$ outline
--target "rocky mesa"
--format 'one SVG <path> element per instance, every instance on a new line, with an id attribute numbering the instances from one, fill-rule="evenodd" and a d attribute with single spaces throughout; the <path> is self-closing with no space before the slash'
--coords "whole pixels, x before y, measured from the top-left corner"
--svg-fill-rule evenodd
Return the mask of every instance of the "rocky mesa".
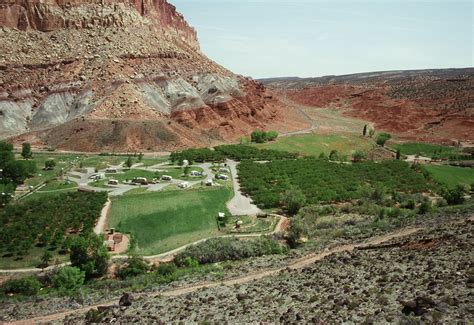
<path id="1" fill-rule="evenodd" d="M 42 1 L 0 0 L 0 138 L 9 138 L 15 142 L 28 141 L 39 147 L 51 147 L 60 149 L 84 151 L 172 150 L 179 147 L 205 145 L 234 140 L 256 128 L 283 126 L 283 120 L 291 127 L 293 122 L 284 115 L 283 106 L 258 82 L 236 75 L 207 58 L 200 50 L 196 32 L 167 0 L 147 1 L 99 1 L 95 0 L 77 1 L 50 0 Z M 300 126 L 296 120 L 294 126 Z"/>

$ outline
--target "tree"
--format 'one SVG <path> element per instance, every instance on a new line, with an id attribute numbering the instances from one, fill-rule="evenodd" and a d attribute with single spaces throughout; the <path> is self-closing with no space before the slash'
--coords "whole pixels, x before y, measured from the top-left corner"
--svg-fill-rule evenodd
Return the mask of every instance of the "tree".
<path id="1" fill-rule="evenodd" d="M 363 136 L 366 136 L 367 134 L 368 126 L 366 125 L 364 125 L 363 132 Z"/>
<path id="2" fill-rule="evenodd" d="M 401 156 L 401 150 L 399 149 L 397 149 L 396 154 L 396 159 L 399 160 L 400 160 Z"/>
<path id="3" fill-rule="evenodd" d="M 66 266 L 61 268 L 53 278 L 52 282 L 54 286 L 59 292 L 61 294 L 66 295 L 70 295 L 76 293 L 84 283 L 85 279 L 85 272 L 80 270 L 79 268 L 70 266 Z"/>
<path id="4" fill-rule="evenodd" d="M 8 162 L 13 161 L 15 160 L 13 150 L 13 145 L 2 141 L 0 141 L 0 169 L 3 169 Z"/>
<path id="5" fill-rule="evenodd" d="M 286 206 L 287 210 L 290 215 L 293 215 L 297 213 L 300 209 L 302 207 L 306 204 L 306 198 L 303 192 L 299 188 L 295 187 L 291 187 L 288 189 L 283 193 L 282 192 L 281 201 L 285 207 Z"/>
<path id="6" fill-rule="evenodd" d="M 128 157 L 125 163 L 125 166 L 129 168 L 132 167 L 133 163 L 133 160 L 131 156 L 128 156 Z"/>
<path id="7" fill-rule="evenodd" d="M 22 146 L 22 150 L 21 155 L 24 159 L 28 159 L 32 158 L 32 156 L 31 145 L 28 143 L 23 143 Z"/>
<path id="8" fill-rule="evenodd" d="M 251 141 L 257 143 L 264 143 L 266 139 L 266 134 L 264 131 L 258 130 L 256 130 L 251 133 Z"/>
<path id="9" fill-rule="evenodd" d="M 41 262 L 39 266 L 41 268 L 45 268 L 50 265 L 49 264 L 53 256 L 49 250 L 45 250 L 45 251 L 41 258 Z"/>
<path id="10" fill-rule="evenodd" d="M 190 166 L 188 165 L 186 165 L 183 169 L 183 173 L 186 177 L 188 175 L 190 170 Z"/>
<path id="11" fill-rule="evenodd" d="M 49 159 L 45 161 L 45 170 L 50 170 L 55 169 L 53 168 L 57 165 L 56 164 L 55 160 L 51 159 Z"/>
<path id="12" fill-rule="evenodd" d="M 376 139 L 376 143 L 381 146 L 383 147 L 388 140 L 391 139 L 391 135 L 387 133 L 379 133 Z"/>
<path id="13" fill-rule="evenodd" d="M 265 137 L 267 141 L 272 141 L 276 139 L 277 139 L 278 135 L 279 135 L 277 131 L 269 131 L 267 132 Z"/>
<path id="14" fill-rule="evenodd" d="M 107 272 L 108 262 L 110 257 L 101 237 L 94 234 L 89 234 L 87 237 L 81 236 L 72 238 L 69 244 L 71 265 L 76 267 L 85 272 L 86 280 L 95 277 L 99 277 L 103 275 Z"/>
<path id="15" fill-rule="evenodd" d="M 290 220 L 290 224 L 288 229 L 287 238 L 288 243 L 291 248 L 295 248 L 302 244 L 302 240 L 301 239 L 306 236 L 307 236 L 307 228 L 301 216 L 296 216 Z"/>
<path id="16" fill-rule="evenodd" d="M 144 154 L 143 153 L 139 153 L 138 157 L 138 161 L 141 162 L 143 160 Z"/>
<path id="17" fill-rule="evenodd" d="M 338 151 L 337 150 L 333 150 L 331 152 L 330 151 L 329 160 L 333 161 L 337 161 L 340 160 L 340 156 Z"/>
<path id="18" fill-rule="evenodd" d="M 367 157 L 367 156 L 366 152 L 360 150 L 356 150 L 352 155 L 353 161 L 355 162 L 359 162 L 366 159 Z"/>

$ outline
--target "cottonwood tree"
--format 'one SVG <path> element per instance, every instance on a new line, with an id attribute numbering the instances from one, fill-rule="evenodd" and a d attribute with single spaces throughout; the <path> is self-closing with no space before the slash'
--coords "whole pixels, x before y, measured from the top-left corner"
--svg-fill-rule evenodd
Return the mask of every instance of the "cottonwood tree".
<path id="1" fill-rule="evenodd" d="M 22 146 L 22 150 L 21 155 L 24 159 L 28 159 L 32 158 L 32 156 L 31 145 L 28 143 L 23 143 Z"/>

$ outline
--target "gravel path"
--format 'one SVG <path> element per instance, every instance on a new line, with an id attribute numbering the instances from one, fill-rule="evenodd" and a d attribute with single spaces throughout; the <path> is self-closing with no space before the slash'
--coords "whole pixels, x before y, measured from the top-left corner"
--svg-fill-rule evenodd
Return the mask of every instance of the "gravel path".
<path id="1" fill-rule="evenodd" d="M 101 211 L 101 214 L 94 229 L 94 231 L 96 234 L 100 234 L 104 232 L 107 221 L 107 219 L 109 212 L 111 208 L 111 202 L 109 198 Z"/>
<path id="2" fill-rule="evenodd" d="M 227 203 L 227 207 L 230 213 L 235 216 L 248 215 L 256 215 L 262 211 L 254 204 L 250 198 L 243 195 L 240 190 L 240 185 L 238 181 L 238 177 L 237 168 L 238 162 L 231 160 L 227 160 L 227 165 L 230 167 L 232 178 L 234 190 L 234 197 Z"/>

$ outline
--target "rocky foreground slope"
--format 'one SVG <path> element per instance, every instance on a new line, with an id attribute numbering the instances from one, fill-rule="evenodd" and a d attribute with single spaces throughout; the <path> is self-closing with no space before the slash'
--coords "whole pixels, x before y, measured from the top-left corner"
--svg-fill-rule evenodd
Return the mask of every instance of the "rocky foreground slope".
<path id="1" fill-rule="evenodd" d="M 287 93 L 288 98 L 303 105 L 318 108 L 329 108 L 340 110 L 345 114 L 374 123 L 377 129 L 381 129 L 392 132 L 407 139 L 434 141 L 445 143 L 474 141 L 474 72 L 474 67 L 464 69 L 456 69 L 393 71 L 366 73 L 338 76 L 329 76 L 317 78 L 281 78 L 261 80 L 264 84 L 270 87 Z"/>
<path id="2" fill-rule="evenodd" d="M 440 223 L 405 237 L 400 237 L 388 242 L 361 247 L 353 251 L 337 253 L 302 269 L 285 269 L 275 276 L 270 276 L 259 280 L 227 286 L 207 288 L 179 296 L 167 297 L 143 298 L 132 303 L 131 307 L 102 307 L 85 315 L 68 317 L 65 323 L 74 324 L 89 322 L 112 323 L 211 322 L 250 323 L 260 322 L 283 323 L 375 323 L 469 323 L 473 321 L 474 309 L 473 289 L 474 285 L 474 225 L 471 221 Z"/>
<path id="3" fill-rule="evenodd" d="M 210 60 L 200 52 L 196 32 L 167 0 L 115 1 L 82 0 L 78 1 L 50 0 L 44 1 L 0 0 L 0 138 L 15 136 L 18 143 L 27 140 L 39 146 L 51 146 L 56 148 L 87 151 L 112 150 L 159 150 L 231 140 L 256 128 L 283 122 L 281 105 L 257 82 L 234 74 Z"/>

